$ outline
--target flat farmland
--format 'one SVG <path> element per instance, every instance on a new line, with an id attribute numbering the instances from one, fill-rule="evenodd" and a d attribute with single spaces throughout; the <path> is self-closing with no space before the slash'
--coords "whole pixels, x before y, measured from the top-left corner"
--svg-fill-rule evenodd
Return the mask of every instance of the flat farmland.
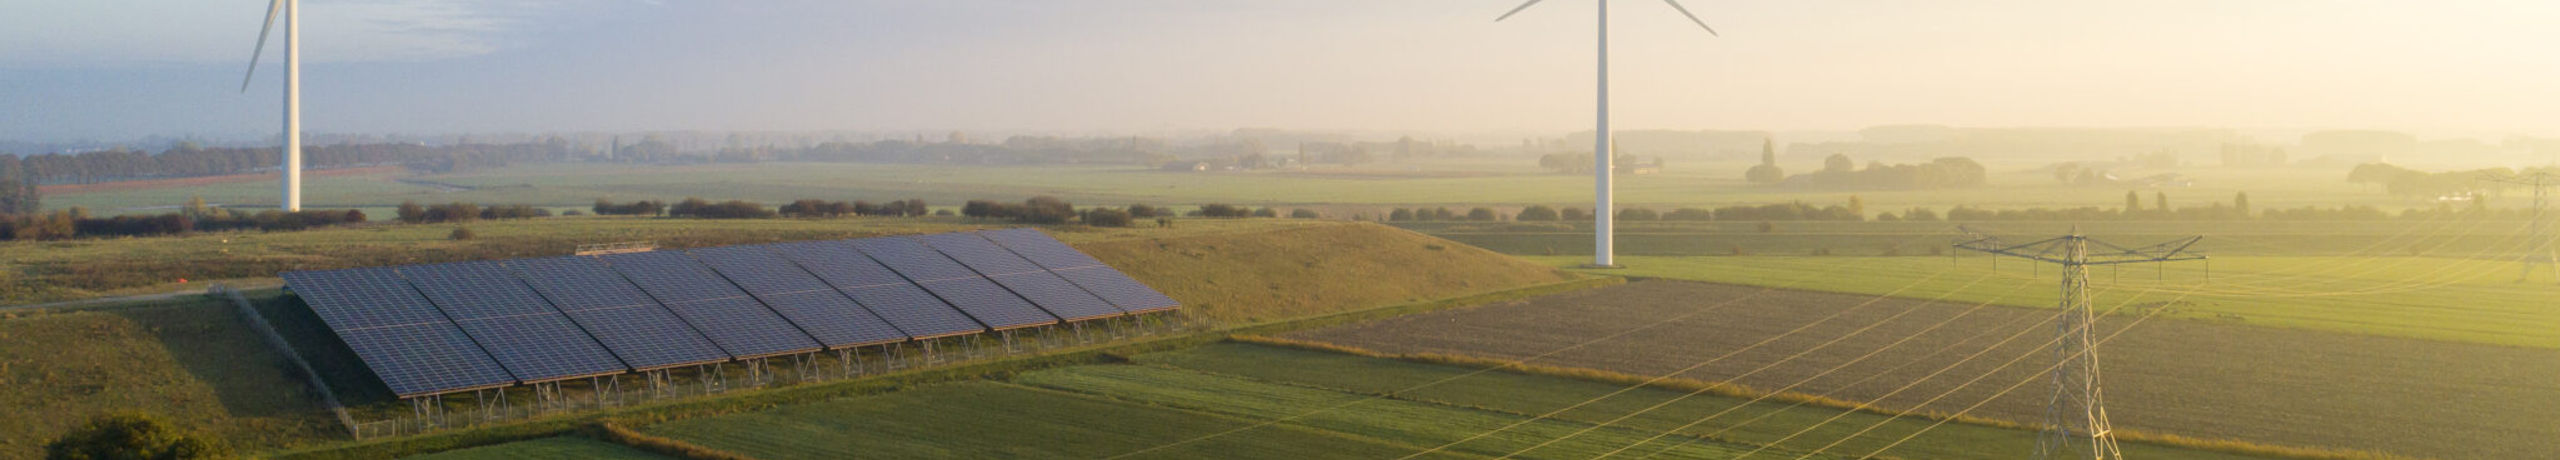
<path id="1" fill-rule="evenodd" d="M 2132 301 L 2139 292 L 2155 291 L 2187 294 L 2167 316 L 2251 325 L 2560 350 L 2560 309 L 2551 308 L 2560 291 L 2544 271 L 2534 282 L 2516 283 L 2517 266 L 2514 261 L 2423 257 L 2308 257 L 2242 256 L 2160 265 L 2145 264 L 2092 269 L 2093 297 L 2102 305 Z M 2003 305 L 2049 308 L 2058 302 L 2058 271 L 2052 266 L 2038 267 L 2014 259 L 1997 261 L 1977 254 L 1958 259 L 1946 257 L 1850 257 L 1822 256 L 1678 257 L 1626 256 L 1617 260 L 1628 269 L 1579 270 L 1597 274 L 1778 287 L 1876 295 L 1911 286 L 1898 297 L 1938 297 L 1970 302 L 1996 301 Z M 1564 268 L 1588 262 L 1588 257 L 1536 256 L 1527 258 Z"/>
<path id="2" fill-rule="evenodd" d="M 1518 360 L 1580 345 L 1530 363 L 1736 383 L 1757 389 L 1781 389 L 1851 401 L 1873 401 L 1888 409 L 1953 413 L 1980 404 L 1969 414 L 2024 423 L 2040 420 L 2047 388 L 2042 372 L 2049 363 L 2050 310 L 1978 305 L 1676 281 L 1647 282 L 1298 333 L 1292 337 L 1400 354 L 1438 353 Z M 2560 351 L 2169 319 L 2142 321 L 2116 315 L 2102 322 L 2101 333 L 2112 335 L 2103 352 L 2109 415 L 2119 428 L 2141 432 L 2282 446 L 2342 449 L 2433 458 L 2551 458 L 2560 454 L 2560 425 L 2547 422 L 2559 408 Z M 2170 301 L 2177 292 L 2161 289 L 2130 303 Z"/>

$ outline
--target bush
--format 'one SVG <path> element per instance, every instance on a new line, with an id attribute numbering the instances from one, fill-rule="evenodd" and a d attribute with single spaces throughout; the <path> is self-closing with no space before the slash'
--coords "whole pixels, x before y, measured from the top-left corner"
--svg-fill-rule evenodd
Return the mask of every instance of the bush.
<path id="1" fill-rule="evenodd" d="M 1322 215 L 1315 211 L 1302 208 L 1291 210 L 1289 217 L 1299 219 L 1313 219 L 1322 218 Z"/>
<path id="2" fill-rule="evenodd" d="M 1466 216 L 1467 220 L 1474 221 L 1495 221 L 1500 219 L 1498 213 L 1489 208 L 1483 207 L 1477 207 L 1470 210 Z"/>
<path id="3" fill-rule="evenodd" d="M 1409 221 L 1416 220 L 1415 214 L 1411 209 L 1405 208 L 1396 208 L 1388 216 L 1388 221 Z"/>
<path id="4" fill-rule="evenodd" d="M 1056 197 L 1046 196 L 1038 196 L 1025 201 L 1022 215 L 1017 219 L 1025 222 L 1041 224 L 1053 224 L 1064 223 L 1076 217 L 1072 204 Z"/>
<path id="5" fill-rule="evenodd" d="M 448 239 L 457 241 L 470 240 L 476 238 L 476 233 L 466 227 L 457 227 L 448 235 Z"/>
<path id="6" fill-rule="evenodd" d="M 1110 208 L 1093 208 L 1084 212 L 1081 218 L 1085 224 L 1098 227 L 1132 227 L 1133 219 L 1131 213 L 1123 210 Z"/>
<path id="7" fill-rule="evenodd" d="M 477 219 L 481 216 L 480 207 L 476 204 L 464 202 L 455 202 L 427 208 L 424 215 L 423 222 L 431 223 L 442 222 L 466 222 Z"/>
<path id="8" fill-rule="evenodd" d="M 812 199 L 801 199 L 785 205 L 778 210 L 780 215 L 791 217 L 838 217 L 854 214 L 866 214 L 859 211 L 869 207 L 869 203 L 860 201 L 849 203 L 841 201 L 827 201 Z"/>
<path id="9" fill-rule="evenodd" d="M 739 200 L 732 200 L 715 204 L 702 199 L 689 197 L 668 209 L 668 215 L 676 217 L 723 219 L 769 218 L 777 216 L 775 212 L 756 203 Z"/>
<path id="10" fill-rule="evenodd" d="M 124 413 L 98 418 L 44 445 L 47 460 L 159 459 L 208 459 L 229 457 L 229 452 L 215 441 L 171 426 L 156 417 L 139 413 Z"/>
<path id="11" fill-rule="evenodd" d="M 550 212 L 546 209 L 538 208 L 522 204 L 512 205 L 495 205 L 482 209 L 478 214 L 478 218 L 491 220 L 506 219 L 519 219 L 550 216 Z"/>
<path id="12" fill-rule="evenodd" d="M 1569 207 L 1559 210 L 1559 220 L 1574 221 L 1591 219 L 1591 216 L 1581 209 Z"/>
<path id="13" fill-rule="evenodd" d="M 425 222 L 426 209 L 415 201 L 404 201 L 397 208 L 397 217 L 401 222 L 414 224 Z M 599 200 L 599 206 L 603 206 L 603 201 Z"/>
<path id="14" fill-rule="evenodd" d="M 1145 204 L 1132 204 L 1127 207 L 1127 213 L 1134 217 L 1167 217 L 1172 215 L 1171 210 L 1159 208 Z"/>
<path id="15" fill-rule="evenodd" d="M 1202 205 L 1198 212 L 1202 217 L 1223 218 L 1237 218 L 1248 217 L 1252 215 L 1252 210 L 1246 207 L 1214 203 Z"/>
<path id="16" fill-rule="evenodd" d="M 1275 218 L 1279 217 L 1278 213 L 1274 208 L 1264 207 L 1256 210 L 1252 213 L 1252 217 Z"/>
<path id="17" fill-rule="evenodd" d="M 631 215 L 654 216 L 663 214 L 667 206 L 659 201 L 641 200 L 626 204 L 616 204 L 604 199 L 598 199 L 591 209 L 596 215 Z"/>
<path id="18" fill-rule="evenodd" d="M 1660 216 L 1657 212 L 1646 208 L 1627 208 L 1619 211 L 1615 218 L 1618 220 L 1639 221 L 1650 220 L 1659 220 Z"/>
<path id="19" fill-rule="evenodd" d="M 1522 209 L 1514 218 L 1518 221 L 1554 221 L 1559 219 L 1558 212 L 1553 208 L 1542 205 L 1532 205 Z"/>

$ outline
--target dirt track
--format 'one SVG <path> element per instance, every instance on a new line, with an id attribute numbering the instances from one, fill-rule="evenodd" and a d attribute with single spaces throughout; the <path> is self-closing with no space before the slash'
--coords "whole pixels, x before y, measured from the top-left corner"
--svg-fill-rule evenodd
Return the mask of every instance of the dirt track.
<path id="1" fill-rule="evenodd" d="M 1846 310 L 1839 317 L 1683 374 L 1685 378 L 1737 382 L 1763 390 L 1786 387 L 1914 334 L 1919 337 L 1793 390 L 1855 401 L 1875 400 L 1914 380 L 1923 382 L 1882 402 L 1887 408 L 1910 409 L 2014 358 L 2029 357 L 1920 410 L 1955 412 L 2021 380 L 2029 382 L 1975 411 L 1976 415 L 2026 422 L 2039 421 L 2051 385 L 2039 371 L 2052 362 L 2049 352 L 2037 349 L 2052 336 L 2048 310 L 1988 306 L 1957 318 L 1973 305 L 1890 299 L 1857 307 L 1873 297 L 1672 281 L 1643 281 L 1622 286 L 1300 333 L 1296 336 L 1397 353 L 1436 352 L 1519 359 L 1692 313 L 1732 298 L 1757 295 L 1688 319 L 1558 354 L 1535 362 L 1660 376 L 1743 348 Z M 2123 331 L 2129 317 L 2109 317 L 2100 326 L 2105 333 L 2123 332 L 2101 350 L 2109 415 L 2118 427 L 2142 431 L 2296 446 L 2320 446 L 2439 458 L 2560 458 L 2560 372 L 2560 351 L 2425 341 L 2179 320 L 2153 320 Z M 1761 372 L 1751 371 L 1913 308 L 1912 313 Z M 1933 379 L 1923 377 L 2019 332 L 2018 338 Z M 1936 331 L 1920 332 L 1950 317 L 1958 317 Z"/>

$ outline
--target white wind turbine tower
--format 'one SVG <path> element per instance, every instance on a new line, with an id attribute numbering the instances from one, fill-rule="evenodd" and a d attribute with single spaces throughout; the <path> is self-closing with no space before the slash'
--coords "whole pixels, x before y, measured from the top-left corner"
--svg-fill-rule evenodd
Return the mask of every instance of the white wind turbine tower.
<path id="1" fill-rule="evenodd" d="M 1595 131 L 1595 150 L 1596 202 L 1593 214 L 1595 221 L 1595 257 L 1592 266 L 1614 268 L 1613 239 L 1614 210 L 1613 205 L 1613 152 L 1611 146 L 1613 140 L 1608 123 L 1608 27 L 1607 0 L 1593 0 L 1598 5 L 1597 112 L 1597 127 Z M 1663 1 L 1715 37 L 1719 36 L 1714 30 L 1674 0 Z M 1544 0 L 1530 0 L 1495 19 L 1499 22 Z"/>
<path id="2" fill-rule="evenodd" d="M 246 91 L 256 68 L 269 32 L 274 26 L 280 10 L 285 20 L 284 59 L 282 160 L 280 164 L 281 188 L 280 208 L 286 211 L 299 211 L 301 207 L 301 180 L 302 159 L 299 96 L 300 83 L 298 25 L 298 0 L 271 0 L 269 10 L 241 88 L 242 93 Z"/>

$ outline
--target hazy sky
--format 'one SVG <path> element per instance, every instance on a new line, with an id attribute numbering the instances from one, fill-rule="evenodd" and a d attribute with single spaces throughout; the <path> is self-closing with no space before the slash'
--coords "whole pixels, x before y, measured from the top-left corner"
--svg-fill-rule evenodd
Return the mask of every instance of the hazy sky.
<path id="1" fill-rule="evenodd" d="M 307 0 L 306 130 L 420 133 L 683 129 L 726 130 L 957 129 L 1134 131 L 1255 127 L 1453 131 L 1589 129 L 1595 0 L 1550 0 L 1504 23 L 1490 20 L 1517 3 L 1509 0 L 607 1 Z M 1656 0 L 1612 0 L 1616 118 L 1622 128 L 1847 129 L 1892 122 L 1979 126 L 2220 126 L 2250 128 L 2377 127 L 2420 131 L 2560 135 L 2560 1 L 2183 0 L 2127 2 L 1988 1 L 1685 1 L 1725 35 L 1711 39 Z M 246 95 L 237 91 L 266 3 L 255 0 L 0 1 L 0 137 L 46 140 L 173 134 L 240 135 L 272 131 L 279 110 L 276 50 Z"/>

